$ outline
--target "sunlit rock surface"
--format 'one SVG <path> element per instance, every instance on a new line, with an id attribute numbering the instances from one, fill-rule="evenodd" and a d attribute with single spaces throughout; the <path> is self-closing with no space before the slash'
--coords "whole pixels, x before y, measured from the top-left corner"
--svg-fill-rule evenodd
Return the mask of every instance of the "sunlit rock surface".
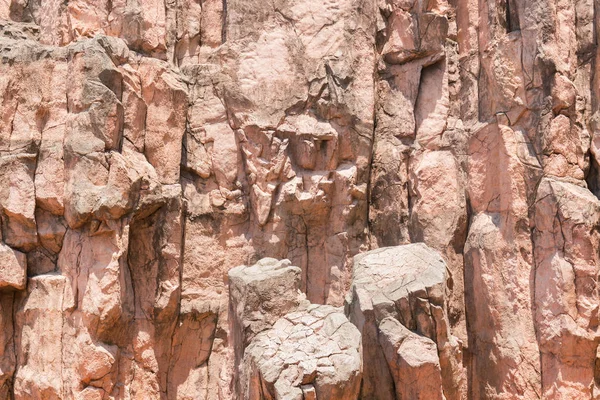
<path id="1" fill-rule="evenodd" d="M 395 399 L 588 400 L 600 398 L 599 321 L 600 229 L 600 5 L 594 0 L 168 0 L 0 0 L 0 399 L 169 399 Z"/>

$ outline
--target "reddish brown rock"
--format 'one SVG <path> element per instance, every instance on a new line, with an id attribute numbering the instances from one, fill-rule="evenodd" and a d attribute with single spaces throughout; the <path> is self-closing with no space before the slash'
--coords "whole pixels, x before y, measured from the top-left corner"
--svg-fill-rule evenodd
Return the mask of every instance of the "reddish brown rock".
<path id="1" fill-rule="evenodd" d="M 595 0 L 430 0 L 277 0 L 147 0 L 0 0 L 0 399 L 208 399 L 295 397 L 306 399 L 361 398 L 532 399 L 595 399 L 599 397 L 597 199 L 600 195 L 600 14 Z M 291 274 L 282 281 L 267 279 L 242 297 L 237 265 L 254 265 L 265 257 Z M 377 257 L 404 244 L 396 257 Z M 347 295 L 347 318 L 338 310 Z M 290 368 L 279 369 L 279 358 L 289 360 Z M 327 339 L 330 327 L 344 334 Z"/>
<path id="2" fill-rule="evenodd" d="M 2 328 L 0 332 L 0 395 L 8 399 L 12 392 L 12 379 L 14 375 L 16 364 L 14 329 L 15 329 L 13 315 L 14 293 L 9 293 L 0 295 L 0 321 Z"/>

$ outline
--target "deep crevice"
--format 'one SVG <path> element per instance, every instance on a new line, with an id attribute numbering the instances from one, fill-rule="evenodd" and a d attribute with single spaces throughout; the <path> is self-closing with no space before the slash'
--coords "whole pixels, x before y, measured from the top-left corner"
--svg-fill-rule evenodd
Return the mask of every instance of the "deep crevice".
<path id="1" fill-rule="evenodd" d="M 520 25 L 518 12 L 517 7 L 516 0 L 506 0 L 505 8 L 506 16 L 505 14 L 506 22 L 506 29 L 507 33 L 509 33 L 520 30 Z"/>

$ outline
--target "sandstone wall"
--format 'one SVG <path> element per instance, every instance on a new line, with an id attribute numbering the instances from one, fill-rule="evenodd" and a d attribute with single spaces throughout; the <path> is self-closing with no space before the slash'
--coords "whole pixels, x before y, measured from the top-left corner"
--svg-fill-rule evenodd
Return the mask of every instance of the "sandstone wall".
<path id="1" fill-rule="evenodd" d="M 600 3 L 589 0 L 0 0 L 0 399 L 141 399 L 328 398 L 565 399 L 600 399 L 599 320 L 600 296 Z M 313 358 L 348 357 L 314 369 L 329 372 L 296 380 L 285 374 L 266 381 L 260 372 L 281 349 L 268 347 L 282 331 L 308 336 L 325 347 L 345 342 L 350 350 Z M 236 266 L 253 265 L 265 257 L 289 260 L 297 280 L 253 298 L 229 272 Z M 362 279 L 380 268 L 385 279 L 375 292 L 359 293 Z M 326 341 L 341 325 L 350 332 L 346 316 L 362 334 L 359 345 L 353 333 Z M 431 264 L 445 267 L 418 279 L 418 288 L 405 281 Z M 263 303 L 267 299 L 288 295 L 293 285 L 307 298 Z M 337 377 L 330 371 L 337 363 L 352 365 Z M 312 327 L 302 319 L 324 321 L 328 329 Z M 245 297 L 241 304 L 230 304 L 230 295 Z M 297 302 L 311 304 L 291 315 Z M 249 336 L 242 321 L 254 321 Z M 345 390 L 324 389 L 333 381 Z M 395 251 L 380 248 L 412 244 Z"/>

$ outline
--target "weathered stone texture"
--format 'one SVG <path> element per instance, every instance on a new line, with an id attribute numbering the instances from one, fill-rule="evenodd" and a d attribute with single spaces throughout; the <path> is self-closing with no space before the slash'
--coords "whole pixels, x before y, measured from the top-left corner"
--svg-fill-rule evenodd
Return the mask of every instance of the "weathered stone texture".
<path id="1" fill-rule="evenodd" d="M 279 261 L 265 257 L 252 266 L 239 266 L 229 271 L 232 337 L 235 349 L 236 394 L 242 398 L 256 399 L 260 398 L 301 399 L 311 396 L 330 399 L 358 399 L 362 380 L 362 355 L 361 336 L 358 330 L 343 313 L 341 309 L 328 305 L 310 304 L 300 289 L 300 268 L 290 265 L 289 260 Z"/>
<path id="2" fill-rule="evenodd" d="M 600 229 L 600 5 L 594 0 L 0 0 L 0 399 L 356 399 L 600 399 Z"/>

